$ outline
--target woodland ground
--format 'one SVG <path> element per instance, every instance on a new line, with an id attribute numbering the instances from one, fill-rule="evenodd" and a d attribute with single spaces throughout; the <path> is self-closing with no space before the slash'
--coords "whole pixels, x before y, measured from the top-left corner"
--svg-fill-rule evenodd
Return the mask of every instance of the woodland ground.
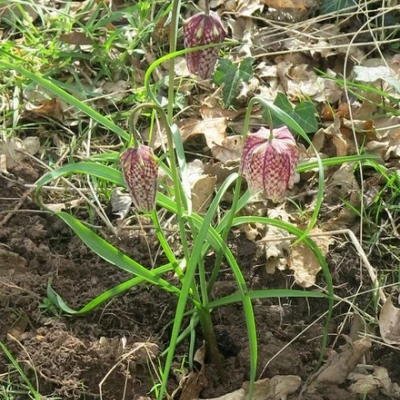
<path id="1" fill-rule="evenodd" d="M 360 154 L 360 147 L 377 158 L 384 171 L 371 164 L 327 167 L 325 196 L 315 234 L 348 228 L 355 233 L 378 280 L 374 282 L 348 234 L 335 233 L 317 243 L 324 249 L 338 300 L 329 329 L 328 351 L 324 361 L 347 373 L 306 391 L 305 383 L 322 374 L 318 364 L 324 320 L 327 310 L 327 300 L 302 298 L 258 299 L 254 303 L 259 345 L 258 379 L 288 376 L 301 377 L 300 389 L 287 395 L 288 400 L 297 399 L 303 387 L 303 400 L 383 400 L 400 399 L 400 333 L 392 345 L 381 337 L 379 314 L 384 303 L 373 290 L 375 282 L 382 286 L 386 297 L 396 293 L 400 275 L 399 222 L 400 177 L 398 173 L 400 153 L 399 87 L 377 68 L 386 67 L 398 85 L 400 73 L 398 37 L 379 20 L 366 25 L 368 15 L 376 16 L 390 8 L 381 2 L 369 2 L 372 12 L 360 5 L 357 12 L 322 14 L 328 2 L 268 1 L 211 1 L 211 7 L 221 13 L 230 38 L 245 42 L 221 52 L 237 64 L 245 57 L 254 57 L 252 79 L 241 78 L 234 98 L 227 98 L 218 84 L 194 81 L 185 70 L 183 59 L 177 59 L 177 75 L 181 74 L 176 111 L 189 160 L 199 159 L 216 174 L 225 174 L 237 150 L 228 139 L 239 134 L 248 100 L 255 94 L 274 100 L 279 92 L 294 105 L 303 104 L 314 107 L 315 121 L 297 111 L 317 149 L 324 158 Z M 57 216 L 40 209 L 34 197 L 35 182 L 51 168 L 105 151 L 121 151 L 122 143 L 101 127 L 92 127 L 88 117 L 70 109 L 57 98 L 41 92 L 27 80 L 1 69 L 3 126 L 2 131 L 0 194 L 0 341 L 6 346 L 38 392 L 46 399 L 152 399 L 160 370 L 157 355 L 168 346 L 177 298 L 153 286 L 143 285 L 117 297 L 84 316 L 68 316 L 49 303 L 46 290 L 49 282 L 71 309 L 78 309 L 103 292 L 132 277 L 93 254 Z M 2 49 L 25 56 L 27 65 L 61 81 L 78 96 L 81 89 L 89 95 L 88 103 L 126 128 L 129 110 L 144 99 L 143 75 L 149 64 L 167 50 L 165 29 L 159 21 L 149 28 L 135 46 L 136 53 L 125 53 L 117 40 L 111 52 L 102 51 L 113 28 L 96 32 L 101 38 L 93 50 L 87 36 L 72 31 L 62 37 L 62 30 L 41 31 L 42 25 L 31 15 L 31 23 L 43 36 L 36 42 L 5 17 L 3 5 L 1 27 Z M 303 250 L 285 246 L 272 249 L 258 241 L 282 234 L 256 226 L 233 228 L 228 241 L 251 290 L 300 287 L 319 291 L 326 285 L 314 261 L 307 261 Z M 94 211 L 66 186 L 56 184 L 43 190 L 46 202 L 59 205 L 99 228 L 101 235 L 138 262 L 150 269 L 165 262 L 154 232 L 142 218 L 118 219 L 106 188 L 99 184 L 99 200 L 110 223 L 119 230 L 114 236 Z M 242 309 L 238 304 L 215 309 L 212 316 L 224 365 L 225 379 L 221 382 L 211 364 L 206 361 L 201 372 L 201 399 L 213 398 L 238 390 L 249 378 L 248 342 Z M 313 210 L 317 185 L 316 171 L 303 172 L 291 195 L 299 202 L 289 201 L 280 206 L 257 204 L 247 212 L 278 216 L 304 228 Z M 31 399 L 26 386 L 7 356 L 0 352 L 0 399 Z M 170 395 L 178 388 L 181 377 L 187 375 L 188 342 L 179 345 L 168 389 Z M 216 299 L 235 292 L 237 286 L 229 267 L 224 268 L 211 295 Z M 30 49 L 42 42 L 60 45 L 72 58 L 60 62 L 39 49 L 40 61 Z M 98 20 L 109 4 L 98 11 L 79 15 L 80 2 L 74 2 L 70 17 L 90 25 Z M 113 6 L 123 13 L 109 23 L 126 28 L 124 9 L 149 2 L 119 2 Z M 6 149 L 29 137 L 40 147 L 31 152 L 32 145 L 22 145 L 23 157 Z M 351 369 L 349 357 L 341 365 L 334 356 L 350 352 L 356 363 Z M 253 130 L 260 124 L 262 111 L 255 109 L 251 125 Z M 357 352 L 352 344 L 368 338 L 366 351 Z M 302 159 L 312 159 L 312 154 L 302 142 Z M 205 262 L 210 274 L 215 256 L 211 252 Z M 161 67 L 154 73 L 162 83 L 167 70 Z M 61 10 L 66 4 L 54 0 L 50 10 Z M 193 4 L 183 8 L 186 18 L 196 9 Z M 90 184 L 73 182 L 90 195 Z M 174 398 L 184 400 L 192 398 L 178 390 Z M 394 19 L 400 15 L 400 6 L 393 1 Z M 144 133 L 148 127 L 148 119 L 139 120 Z M 315 280 L 310 289 L 301 278 Z M 203 344 L 199 328 L 196 349 Z M 273 394 L 268 400 L 286 399 Z M 371 70 L 353 70 L 358 65 Z M 168 238 L 174 241 L 175 227 Z M 307 267 L 299 269 L 296 260 Z M 164 4 L 154 3 L 155 10 Z"/>
<path id="2" fill-rule="evenodd" d="M 120 355 L 129 353 L 139 342 L 155 343 L 161 348 L 167 344 L 170 330 L 168 325 L 174 317 L 175 301 L 171 296 L 154 287 L 144 286 L 110 302 L 96 311 L 82 317 L 53 316 L 42 306 L 46 295 L 46 285 L 50 281 L 69 306 L 77 308 L 105 290 L 128 278 L 129 274 L 121 272 L 92 254 L 57 217 L 48 214 L 29 212 L 39 210 L 28 198 L 24 204 L 24 212 L 14 214 L 0 230 L 1 245 L 8 253 L 2 257 L 0 281 L 2 288 L 0 296 L 1 311 L 0 338 L 19 361 L 42 395 L 47 395 L 51 398 L 95 399 L 99 397 L 99 384 L 116 363 Z M 306 381 L 317 366 L 323 321 L 314 322 L 326 309 L 326 302 L 318 300 L 294 299 L 285 301 L 263 300 L 254 304 L 259 338 L 259 372 L 263 371 L 262 378 L 278 375 L 297 375 Z M 224 357 L 226 382 L 215 382 L 215 371 L 206 366 L 206 372 L 209 382 L 201 397 L 215 397 L 240 388 L 248 376 L 248 352 L 243 315 L 239 306 L 223 307 L 213 314 L 220 349 Z M 147 364 L 145 354 L 127 359 L 109 375 L 103 386 L 103 394 L 106 399 L 122 399 L 126 390 L 127 398 L 136 399 L 147 394 L 154 384 L 151 375 L 152 367 Z M 292 274 L 285 272 L 267 274 L 265 270 L 265 256 L 257 254 L 256 246 L 237 230 L 233 239 L 234 249 L 251 289 L 289 287 L 293 282 Z M 339 296 L 346 297 L 354 294 L 360 285 L 360 272 L 357 253 L 349 242 L 340 240 L 331 249 L 327 258 Z M 393 382 L 400 382 L 400 352 L 375 342 L 364 363 L 386 367 Z M 146 242 L 154 252 L 156 248 L 152 235 L 134 234 L 117 241 L 121 249 L 144 264 L 150 264 Z M 360 399 L 359 395 L 349 392 L 345 384 L 321 386 L 316 393 L 305 395 L 306 400 Z M 351 335 L 353 323 L 347 322 L 341 327 L 349 307 L 345 304 L 337 308 L 330 329 L 332 343 L 338 348 L 347 342 L 336 335 L 339 330 L 345 335 Z M 2 211 L 6 211 L 27 193 L 25 187 L 1 179 Z M 235 292 L 236 285 L 229 271 L 225 271 L 216 285 L 214 295 L 218 297 Z M 10 172 L 28 183 L 34 181 L 43 172 L 27 164 Z M 388 254 L 379 256 L 374 254 L 370 260 L 382 269 L 392 268 L 393 258 Z M 358 307 L 368 307 L 372 298 L 369 294 L 356 296 Z M 185 356 L 188 349 L 183 344 L 178 351 L 176 368 Z M 368 399 L 391 399 L 378 391 L 368 395 Z M 287 344 L 307 327 L 306 331 L 286 349 L 274 357 Z M 370 289 L 371 282 L 365 276 L 361 291 Z M 3 374 L 8 371 L 6 358 L 2 354 Z M 127 341 L 126 348 L 122 351 L 120 341 L 123 336 Z M 177 379 L 171 378 L 170 390 L 177 387 Z M 18 381 L 15 370 L 8 378 L 12 381 Z M 106 338 L 108 342 L 101 344 L 100 338 Z M 298 398 L 296 393 L 288 399 Z M 378 333 L 376 328 L 371 333 Z"/>

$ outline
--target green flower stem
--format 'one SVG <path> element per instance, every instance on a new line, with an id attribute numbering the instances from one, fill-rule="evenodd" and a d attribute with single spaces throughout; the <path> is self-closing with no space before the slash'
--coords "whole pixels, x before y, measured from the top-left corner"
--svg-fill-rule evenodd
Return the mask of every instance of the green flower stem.
<path id="1" fill-rule="evenodd" d="M 169 156 L 171 175 L 175 190 L 175 196 L 179 228 L 181 237 L 182 245 L 186 261 L 188 261 L 190 256 L 189 251 L 185 228 L 185 221 L 183 217 L 184 213 L 183 211 L 186 206 L 186 202 L 181 190 L 181 183 L 179 179 L 178 170 L 174 153 L 174 147 L 172 137 L 172 132 L 165 113 L 163 109 L 158 104 L 150 103 L 145 103 L 137 106 L 132 112 L 131 120 L 134 121 L 134 115 L 143 108 L 150 108 L 158 111 L 161 121 L 165 127 L 167 135 L 167 145 L 170 156 Z M 210 311 L 208 307 L 208 300 L 207 296 L 203 300 L 203 307 L 197 307 L 200 323 L 206 342 L 207 352 L 216 366 L 219 374 L 223 379 L 223 369 L 221 357 L 218 348 L 215 333 L 213 327 Z M 166 385 L 169 372 L 169 366 L 167 363 L 163 375 L 163 381 L 160 390 L 160 400 L 166 389 Z M 200 297 L 194 280 L 190 292 L 195 302 L 200 303 Z M 164 251 L 167 249 L 167 258 L 171 257 L 169 245 L 161 233 L 157 233 L 161 244 L 165 246 Z M 180 279 L 184 277 L 179 265 L 175 270 Z M 204 282 L 201 284 L 202 294 L 207 294 L 207 287 Z M 194 235 L 197 229 L 191 225 L 191 231 Z M 134 132 L 134 123 L 131 128 Z M 173 265 L 175 264 L 170 260 Z M 203 273 L 205 276 L 204 268 Z M 155 223 L 157 224 L 156 218 Z"/>
<path id="2" fill-rule="evenodd" d="M 207 286 L 205 278 L 204 260 L 199 260 L 198 264 L 199 270 L 201 297 L 203 308 L 202 310 L 198 310 L 200 322 L 203 330 L 203 334 L 206 339 L 206 346 L 209 354 L 219 354 L 218 350 L 210 313 L 208 307 L 209 302 L 207 292 Z M 168 96 L 167 119 L 168 126 L 173 125 L 173 115 L 175 92 L 174 88 L 175 74 L 174 68 L 175 62 L 175 56 L 169 60 L 169 77 Z M 178 26 L 180 12 L 180 0 L 175 0 L 173 3 L 170 40 L 170 54 L 176 53 Z M 168 140 L 172 139 L 168 146 L 170 154 L 170 158 L 174 158 L 173 150 L 172 135 L 167 134 Z M 190 220 L 189 225 L 194 241 L 196 238 L 196 229 Z M 188 246 L 185 235 L 181 234 L 182 241 L 184 251 L 188 251 Z M 220 359 L 214 360 L 222 373 L 222 364 Z M 175 185 L 175 191 L 181 193 L 182 186 Z M 171 164 L 171 173 L 176 167 Z M 185 253 L 187 261 L 189 255 Z M 177 204 L 180 204 L 180 202 L 177 197 Z M 178 215 L 182 215 L 178 209 Z M 196 300 L 199 300 L 197 293 Z M 180 217 L 179 221 L 184 221 Z M 179 196 L 183 199 L 185 196 Z"/>
<path id="3" fill-rule="evenodd" d="M 153 210 L 150 216 L 155 227 L 157 237 L 162 247 L 164 252 L 172 266 L 176 274 L 182 283 L 184 276 L 182 269 L 181 269 L 177 260 L 166 239 L 160 224 L 158 216 L 156 210 Z"/>
<path id="4" fill-rule="evenodd" d="M 169 53 L 172 54 L 176 52 L 177 40 L 178 27 L 179 23 L 180 7 L 180 0 L 173 0 L 172 17 L 170 35 L 170 46 Z M 174 87 L 175 73 L 174 69 L 175 61 L 175 57 L 170 59 L 169 66 L 169 76 L 168 99 L 168 106 L 167 119 L 169 124 L 172 125 L 173 121 L 173 113 L 175 94 Z"/>
<path id="5" fill-rule="evenodd" d="M 147 92 L 152 98 L 155 103 L 153 108 L 157 108 L 167 133 L 167 145 L 169 153 L 169 157 L 171 174 L 175 191 L 175 197 L 177 208 L 178 221 L 182 245 L 186 262 L 191 262 L 188 243 L 185 230 L 185 221 L 189 222 L 190 230 L 194 240 L 196 240 L 197 230 L 192 221 L 185 218 L 183 211 L 188 209 L 183 187 L 179 177 L 176 158 L 174 150 L 173 136 L 171 128 L 173 121 L 174 97 L 175 97 L 174 84 L 175 75 L 174 68 L 174 59 L 180 52 L 176 52 L 178 26 L 180 11 L 180 0 L 173 0 L 172 17 L 170 35 L 170 50 L 168 58 L 164 57 L 153 63 L 148 69 L 145 76 L 145 85 Z M 216 338 L 213 326 L 208 302 L 207 289 L 203 261 L 197 260 L 200 274 L 200 285 L 202 296 L 202 307 L 197 309 L 201 326 L 206 343 L 208 354 L 216 365 L 222 379 L 223 373 L 222 361 L 218 350 Z M 150 87 L 150 77 L 153 70 L 158 64 L 170 59 L 169 69 L 168 105 L 167 114 L 165 114 Z M 162 376 L 163 377 L 158 398 L 163 399 L 166 387 L 172 360 L 172 354 L 169 354 L 167 358 Z M 184 285 L 190 284 L 193 296 L 197 301 L 199 298 L 194 278 L 192 282 L 186 282 Z"/>
<path id="6" fill-rule="evenodd" d="M 242 182 L 242 178 L 240 174 L 236 180 L 233 199 L 231 207 L 228 213 L 225 217 L 227 221 L 221 233 L 221 237 L 225 243 L 226 242 L 231 229 L 233 220 L 236 215 L 238 202 L 240 195 L 240 191 Z M 220 271 L 223 257 L 225 255 L 223 251 L 218 251 L 217 255 L 211 275 L 208 281 L 207 290 L 208 295 L 211 295 L 211 292 Z"/>
<path id="7" fill-rule="evenodd" d="M 204 13 L 207 17 L 210 13 L 210 11 L 209 0 L 205 0 L 205 6 Z"/>

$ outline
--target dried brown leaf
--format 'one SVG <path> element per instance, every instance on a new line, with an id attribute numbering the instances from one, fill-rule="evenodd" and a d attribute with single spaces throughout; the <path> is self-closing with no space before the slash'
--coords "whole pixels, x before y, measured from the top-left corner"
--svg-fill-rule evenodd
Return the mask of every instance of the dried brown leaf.
<path id="1" fill-rule="evenodd" d="M 306 288 L 312 286 L 315 282 L 317 273 L 322 269 L 314 254 L 306 244 L 301 243 L 298 245 L 291 247 L 288 262 L 289 268 L 294 271 L 294 276 L 297 284 Z M 329 236 L 314 236 L 313 239 L 321 251 L 324 257 L 329 250 L 329 246 L 333 244 L 333 239 Z M 313 228 L 310 234 L 322 234 L 323 232 L 318 228 Z"/>
<path id="2" fill-rule="evenodd" d="M 266 378 L 255 382 L 252 400 L 286 400 L 288 395 L 297 391 L 301 383 L 301 378 L 294 375 L 277 375 L 270 379 Z M 204 400 L 246 400 L 248 397 L 249 382 L 245 382 L 242 386 L 242 388 L 238 390 L 217 398 L 209 399 Z"/>
<path id="3" fill-rule="evenodd" d="M 394 305 L 391 296 L 389 296 L 386 301 L 381 310 L 379 320 L 379 324 L 380 332 L 385 343 L 390 344 L 400 344 L 400 305 L 398 299 L 396 299 L 397 306 Z"/>
<path id="4" fill-rule="evenodd" d="M 63 121 L 64 115 L 62 104 L 59 99 L 55 97 L 51 99 L 46 99 L 34 103 L 32 102 L 27 103 L 25 109 L 24 113 L 24 117 L 30 119 L 38 119 L 43 117 L 53 119 L 59 121 Z"/>
<path id="5" fill-rule="evenodd" d="M 357 373 L 356 372 L 349 374 L 348 379 L 355 382 L 350 385 L 349 390 L 353 393 L 358 393 L 364 395 L 369 394 L 374 391 L 378 395 L 379 389 L 384 388 L 386 393 L 388 394 L 390 393 L 392 384 L 387 371 L 384 367 L 374 366 L 374 370 L 373 374 Z"/>
<path id="6" fill-rule="evenodd" d="M 234 136 L 230 136 L 223 139 L 221 144 L 214 143 L 215 145 L 211 147 L 211 151 L 213 156 L 219 160 L 223 162 L 231 162 L 239 159 L 242 153 L 243 146 L 242 135 L 236 135 Z"/>
<path id="7" fill-rule="evenodd" d="M 200 214 L 204 214 L 207 210 L 212 200 L 215 188 L 215 185 L 217 180 L 217 176 L 201 175 L 192 186 L 192 205 L 194 211 Z"/>
<path id="8" fill-rule="evenodd" d="M 189 138 L 195 135 L 202 134 L 204 135 L 208 146 L 211 150 L 215 145 L 221 145 L 226 137 L 227 119 L 223 117 L 213 118 L 203 120 L 191 119 L 186 119 L 181 121 L 178 125 L 180 129 L 183 141 L 185 141 Z"/>
<path id="9" fill-rule="evenodd" d="M 316 373 L 310 386 L 311 392 L 320 383 L 336 384 L 335 385 L 343 383 L 347 378 L 349 374 L 356 366 L 360 361 L 364 355 L 368 352 L 372 345 L 371 340 L 367 337 L 365 337 L 352 343 L 348 343 L 343 346 L 340 353 L 334 352 L 330 357 L 325 365 Z"/>
<path id="10" fill-rule="evenodd" d="M 306 8 L 307 1 L 303 0 L 262 0 L 262 2 L 270 7 L 274 8 L 278 10 L 286 9 L 293 10 L 297 10 L 304 11 L 307 7 Z"/>
<path id="11" fill-rule="evenodd" d="M 78 31 L 72 31 L 72 32 L 60 35 L 60 41 L 70 44 L 75 45 L 89 45 L 93 44 L 93 42 L 91 38 L 87 36 L 88 35 L 84 32 Z"/>

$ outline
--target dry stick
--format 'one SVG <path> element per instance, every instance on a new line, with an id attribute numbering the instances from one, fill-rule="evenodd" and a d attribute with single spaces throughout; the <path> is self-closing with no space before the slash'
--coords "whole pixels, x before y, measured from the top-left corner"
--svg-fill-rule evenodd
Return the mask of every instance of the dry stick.
<path id="1" fill-rule="evenodd" d="M 39 381 L 36 368 L 30 355 L 25 346 L 17 339 L 9 333 L 7 334 L 7 338 L 11 340 L 16 342 L 22 349 L 28 358 L 29 362 L 27 363 L 30 365 L 34 372 L 36 384 L 36 390 L 39 394 Z"/>
<path id="2" fill-rule="evenodd" d="M 386 212 L 390 221 L 393 231 L 394 236 L 398 238 L 400 238 L 400 234 L 399 233 L 395 222 L 392 215 L 387 207 L 384 207 L 384 209 Z"/>
<path id="3" fill-rule="evenodd" d="M 376 290 L 379 292 L 379 296 L 382 303 L 384 304 L 386 300 L 386 296 L 384 293 L 383 289 L 379 286 L 379 282 L 375 270 L 370 263 L 366 255 L 354 233 L 349 229 L 344 229 L 340 230 L 336 230 L 315 234 L 309 234 L 308 237 L 314 237 L 329 236 L 336 235 L 345 234 L 349 236 L 351 241 L 358 252 L 360 257 L 361 258 L 374 285 Z M 290 236 L 286 237 L 280 237 L 274 238 L 262 239 L 257 242 L 267 242 L 283 240 L 295 240 L 299 238 L 296 236 Z"/>
<path id="4" fill-rule="evenodd" d="M 21 208 L 27 198 L 28 197 L 33 193 L 35 189 L 34 188 L 30 188 L 21 196 L 19 201 L 15 207 L 11 210 L 7 212 L 7 214 L 0 222 L 0 227 L 1 227 L 7 224 L 14 214 L 16 212 Z"/>
<path id="5" fill-rule="evenodd" d="M 100 398 L 102 400 L 103 398 L 102 388 L 105 382 L 113 371 L 126 359 L 130 356 L 138 351 L 143 347 L 144 347 L 149 357 L 150 360 L 151 358 L 147 348 L 146 343 L 141 343 L 139 346 L 133 349 L 129 352 L 128 353 L 123 355 L 117 363 L 113 365 L 104 377 L 99 384 L 99 388 Z"/>
<path id="6" fill-rule="evenodd" d="M 112 226 L 112 224 L 104 210 L 101 204 L 96 191 L 94 188 L 90 179 L 90 175 L 89 174 L 85 177 L 87 177 L 87 182 L 91 193 L 93 197 L 95 202 L 98 206 L 97 211 L 101 214 L 100 217 L 102 216 L 103 221 L 106 221 L 107 226 Z M 90 146 L 92 134 L 93 125 L 93 121 L 92 118 L 89 122 L 88 136 L 87 141 L 86 157 L 89 159 L 90 155 L 90 150 L 91 146 Z M 111 231 L 115 232 L 115 229 Z"/>
<path id="7" fill-rule="evenodd" d="M 329 47 L 325 46 L 309 46 L 302 48 L 297 52 L 313 51 L 324 50 L 328 48 L 340 49 L 347 49 L 351 47 L 351 46 L 356 47 L 360 47 L 372 45 L 376 45 L 376 42 L 365 42 L 361 43 L 341 44 Z M 275 56 L 285 54 L 291 54 L 295 52 L 291 49 L 289 50 L 284 50 L 272 52 L 267 52 L 255 55 L 253 56 L 256 58 L 262 58 L 268 56 Z M 389 40 L 385 40 L 384 43 L 387 44 L 394 43 L 398 43 L 399 39 L 391 39 Z"/>
<path id="8" fill-rule="evenodd" d="M 23 183 L 17 180 L 13 179 L 10 178 L 4 175 L 1 175 L 1 177 L 9 182 L 27 189 L 35 189 L 39 186 L 36 184 L 31 184 Z M 66 191 L 67 189 L 63 187 L 46 186 L 42 186 L 40 190 L 62 191 Z M 88 192 L 91 190 L 84 188 L 79 189 L 83 192 Z M 2 200 L 10 200 L 14 198 L 12 198 L 0 198 Z M 20 197 L 16 198 L 15 199 L 15 200 L 20 199 Z"/>
<path id="9" fill-rule="evenodd" d="M 96 212 L 99 216 L 100 218 L 110 230 L 113 234 L 116 234 L 116 228 L 108 221 L 109 220 L 104 218 L 102 214 L 99 210 L 95 203 L 94 203 L 84 194 L 82 190 L 69 181 L 64 177 L 60 177 L 61 180 L 80 195 Z M 40 160 L 30 155 L 28 155 L 41 165 L 45 167 L 48 171 L 52 171 L 54 170 Z M 89 224 L 85 224 L 88 225 L 89 227 Z"/>
<path id="10" fill-rule="evenodd" d="M 0 227 L 3 226 L 8 223 L 8 222 L 14 214 L 14 213 L 20 209 L 28 196 L 29 196 L 34 192 L 35 188 L 30 188 L 22 195 L 19 201 L 12 211 L 10 211 L 3 219 L 0 223 Z M 60 163 L 69 151 L 68 149 L 60 158 L 60 160 L 55 164 L 58 165 Z M 26 155 L 27 155 L 35 160 L 37 160 L 37 159 L 28 153 L 24 152 L 20 152 L 22 153 Z M 45 165 L 44 163 L 41 164 Z"/>

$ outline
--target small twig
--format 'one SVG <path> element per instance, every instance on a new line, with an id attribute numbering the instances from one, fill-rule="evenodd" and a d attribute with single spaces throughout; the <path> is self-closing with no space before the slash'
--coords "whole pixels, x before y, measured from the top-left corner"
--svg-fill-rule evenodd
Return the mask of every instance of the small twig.
<path id="1" fill-rule="evenodd" d="M 30 365 L 34 372 L 36 384 L 36 391 L 39 392 L 39 381 L 36 368 L 30 355 L 25 346 L 17 339 L 9 333 L 8 332 L 7 337 L 8 339 L 16 342 L 22 349 L 28 358 L 29 362 L 28 364 Z"/>
<path id="2" fill-rule="evenodd" d="M 111 231 L 114 234 L 116 234 L 116 228 L 109 222 L 108 217 L 106 220 L 94 202 L 89 199 L 82 191 L 81 189 L 77 187 L 67 179 L 64 177 L 60 177 L 61 180 L 71 188 L 77 192 L 92 208 L 96 211 L 100 218 Z M 46 169 L 50 171 L 54 170 L 51 168 L 43 162 L 35 157 L 31 155 L 27 154 L 28 155 L 40 165 L 44 167 Z"/>
<path id="3" fill-rule="evenodd" d="M 7 224 L 14 214 L 16 212 L 21 208 L 27 198 L 33 193 L 35 189 L 34 188 L 30 188 L 23 194 L 17 204 L 12 210 L 8 211 L 7 210 L 7 214 L 0 222 L 0 227 L 1 227 Z"/>
<path id="4" fill-rule="evenodd" d="M 396 238 L 400 238 L 400 235 L 397 229 L 396 224 L 388 208 L 386 207 L 384 207 L 384 209 L 386 212 L 390 221 L 393 231 L 393 233 Z"/>
<path id="5" fill-rule="evenodd" d="M 146 343 L 141 343 L 141 344 L 133 349 L 129 352 L 123 355 L 117 363 L 113 365 L 107 373 L 103 378 L 99 384 L 99 388 L 100 398 L 102 400 L 103 398 L 102 388 L 105 382 L 113 371 L 130 356 L 135 353 L 139 351 L 140 349 L 144 347 L 149 355 L 149 359 L 151 359 L 151 357 L 148 352 L 147 349 Z"/>

